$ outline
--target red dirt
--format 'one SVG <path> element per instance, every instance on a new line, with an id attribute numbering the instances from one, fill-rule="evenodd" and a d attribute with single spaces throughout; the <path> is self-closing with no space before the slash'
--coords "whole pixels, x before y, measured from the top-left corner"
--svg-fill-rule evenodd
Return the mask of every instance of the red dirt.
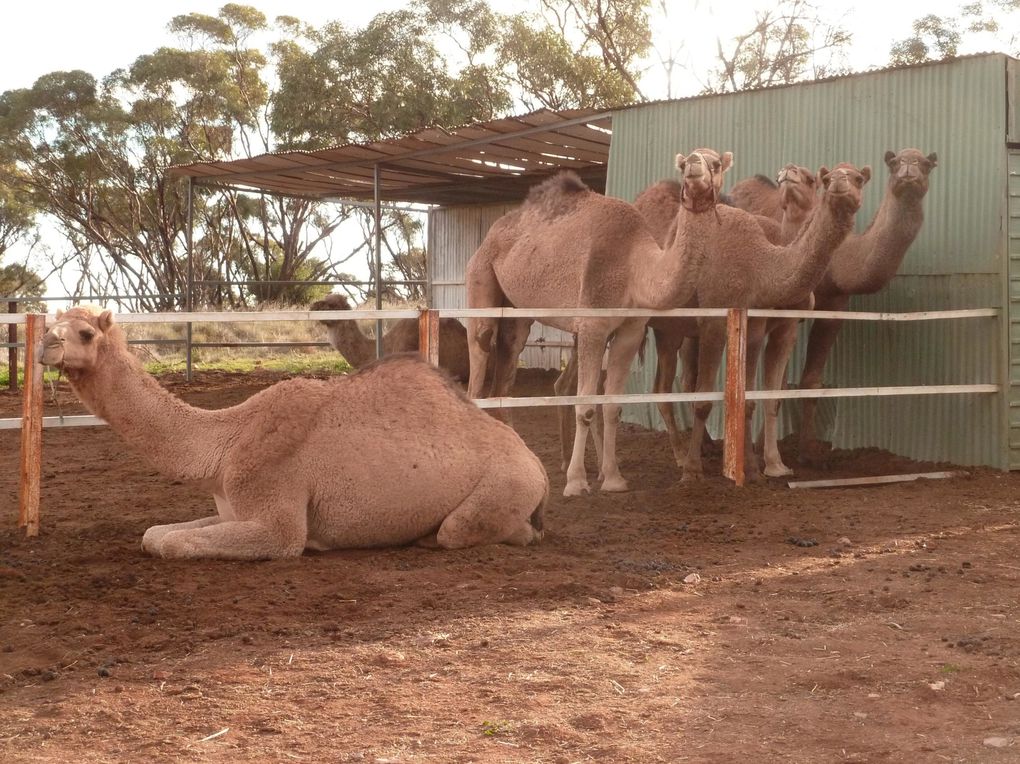
<path id="1" fill-rule="evenodd" d="M 968 477 L 870 488 L 792 491 L 776 481 L 739 490 L 720 477 L 718 460 L 708 460 L 704 483 L 680 484 L 663 434 L 624 427 L 620 439 L 622 469 L 633 485 L 631 493 L 565 500 L 552 410 L 519 411 L 517 429 L 548 466 L 553 483 L 545 543 L 533 548 L 488 547 L 450 553 L 411 548 L 307 554 L 300 559 L 264 563 L 168 562 L 144 556 L 139 540 L 148 525 L 191 519 L 212 511 L 210 496 L 157 475 L 104 427 L 45 431 L 42 534 L 29 541 L 16 526 L 18 432 L 0 431 L 0 496 L 7 496 L 0 531 L 0 755 L 4 762 L 181 760 L 210 761 L 467 762 L 976 761 L 1020 761 L 1020 559 L 1020 476 L 973 469 Z M 166 386 L 198 405 L 214 407 L 237 402 L 279 376 L 202 374 L 194 385 L 169 377 Z M 936 468 L 871 450 L 836 454 L 830 471 L 801 470 L 802 478 L 911 472 Z M 524 374 L 523 387 L 535 393 L 552 389 L 549 375 Z M 0 416 L 16 416 L 20 399 L 0 392 Z"/>

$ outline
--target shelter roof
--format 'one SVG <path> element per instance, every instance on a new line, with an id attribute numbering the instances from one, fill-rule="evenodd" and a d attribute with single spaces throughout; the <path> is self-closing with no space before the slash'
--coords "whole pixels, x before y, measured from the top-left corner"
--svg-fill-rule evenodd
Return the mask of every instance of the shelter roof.
<path id="1" fill-rule="evenodd" d="M 612 112 L 592 109 L 546 110 L 448 129 L 433 127 L 395 138 L 310 151 L 282 151 L 233 161 L 201 162 L 170 167 L 170 177 L 189 177 L 202 186 L 262 191 L 279 195 L 325 200 L 374 200 L 374 168 L 379 167 L 380 200 L 448 205 L 521 201 L 534 183 L 561 169 L 573 169 L 594 189 L 604 192 L 611 136 Z"/>

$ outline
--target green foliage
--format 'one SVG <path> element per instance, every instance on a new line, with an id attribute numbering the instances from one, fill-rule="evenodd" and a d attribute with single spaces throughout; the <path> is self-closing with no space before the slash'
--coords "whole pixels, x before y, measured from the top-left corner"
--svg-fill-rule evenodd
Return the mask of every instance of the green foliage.
<path id="1" fill-rule="evenodd" d="M 914 21 L 912 25 L 913 37 L 894 43 L 890 51 L 890 64 L 895 65 L 915 64 L 930 60 L 940 60 L 956 56 L 961 39 L 961 35 L 952 18 L 941 18 L 931 13 Z"/>

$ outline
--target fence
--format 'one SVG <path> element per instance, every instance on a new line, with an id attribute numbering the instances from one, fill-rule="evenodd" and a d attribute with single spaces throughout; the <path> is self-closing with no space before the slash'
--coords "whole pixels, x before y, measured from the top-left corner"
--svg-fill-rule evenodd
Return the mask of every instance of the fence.
<path id="1" fill-rule="evenodd" d="M 509 397 L 475 400 L 481 408 L 543 407 L 581 404 L 715 401 L 724 400 L 724 474 L 738 485 L 744 485 L 745 401 L 823 397 L 865 397 L 928 394 L 989 394 L 1001 391 L 995 383 L 797 390 L 747 390 L 744 375 L 748 318 L 833 318 L 876 321 L 952 320 L 999 317 L 998 309 L 951 310 L 910 313 L 886 313 L 706 308 L 657 311 L 638 309 L 540 309 L 486 308 L 480 309 L 363 310 L 345 311 L 282 311 L 267 313 L 215 313 L 125 314 L 117 317 L 120 323 L 253 322 L 418 318 L 421 355 L 435 365 L 439 359 L 439 318 L 495 317 L 502 318 L 603 317 L 714 317 L 727 319 L 726 379 L 724 392 L 696 393 L 547 396 L 520 398 Z M 30 536 L 38 533 L 41 474 L 41 432 L 44 427 L 105 425 L 104 421 L 94 416 L 42 417 L 42 367 L 36 362 L 27 362 L 21 419 L 0 419 L 0 429 L 21 429 L 21 483 L 18 521 Z M 26 324 L 26 348 L 34 348 L 44 335 L 46 315 L 24 314 L 11 318 L 11 324 Z"/>

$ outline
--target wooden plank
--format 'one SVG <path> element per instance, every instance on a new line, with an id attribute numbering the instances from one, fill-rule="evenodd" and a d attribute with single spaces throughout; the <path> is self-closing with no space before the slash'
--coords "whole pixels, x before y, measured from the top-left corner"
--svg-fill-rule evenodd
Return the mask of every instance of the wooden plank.
<path id="1" fill-rule="evenodd" d="M 438 311 L 433 309 L 422 309 L 419 316 L 419 351 L 423 359 L 435 366 L 439 367 L 439 318 Z"/>
<path id="2" fill-rule="evenodd" d="M 726 370 L 724 413 L 724 457 L 723 474 L 734 481 L 737 486 L 743 486 L 745 482 L 745 472 L 744 455 L 746 432 L 745 427 L 745 410 L 747 339 L 747 309 L 730 309 L 727 320 Z"/>
<path id="3" fill-rule="evenodd" d="M 995 384 L 960 384 L 958 385 L 933 385 L 814 389 L 806 389 L 802 390 L 788 389 L 773 391 L 754 390 L 746 393 L 747 400 L 781 400 L 811 398 L 875 397 L 915 395 L 982 393 L 996 393 L 1000 391 L 1000 386 Z"/>
<path id="4" fill-rule="evenodd" d="M 815 319 L 839 319 L 885 321 L 914 321 L 969 318 L 994 317 L 1000 315 L 1000 310 L 993 308 L 911 312 L 905 313 L 875 312 L 789 310 L 757 309 L 749 309 L 749 316 L 753 318 L 760 317 L 773 317 Z"/>
<path id="5" fill-rule="evenodd" d="M 939 472 L 915 473 L 855 478 L 817 480 L 807 481 L 788 481 L 788 487 L 792 489 L 802 489 L 875 485 L 914 481 L 920 479 L 944 479 L 968 475 L 965 471 L 941 471 Z"/>
<path id="6" fill-rule="evenodd" d="M 42 463 L 41 444 L 43 404 L 43 368 L 36 358 L 36 350 L 45 333 L 45 316 L 41 314 L 29 314 L 26 326 L 25 379 L 23 395 L 23 424 L 21 432 L 19 514 L 19 526 L 24 527 L 28 537 L 37 536 L 39 529 L 39 513 Z"/>

